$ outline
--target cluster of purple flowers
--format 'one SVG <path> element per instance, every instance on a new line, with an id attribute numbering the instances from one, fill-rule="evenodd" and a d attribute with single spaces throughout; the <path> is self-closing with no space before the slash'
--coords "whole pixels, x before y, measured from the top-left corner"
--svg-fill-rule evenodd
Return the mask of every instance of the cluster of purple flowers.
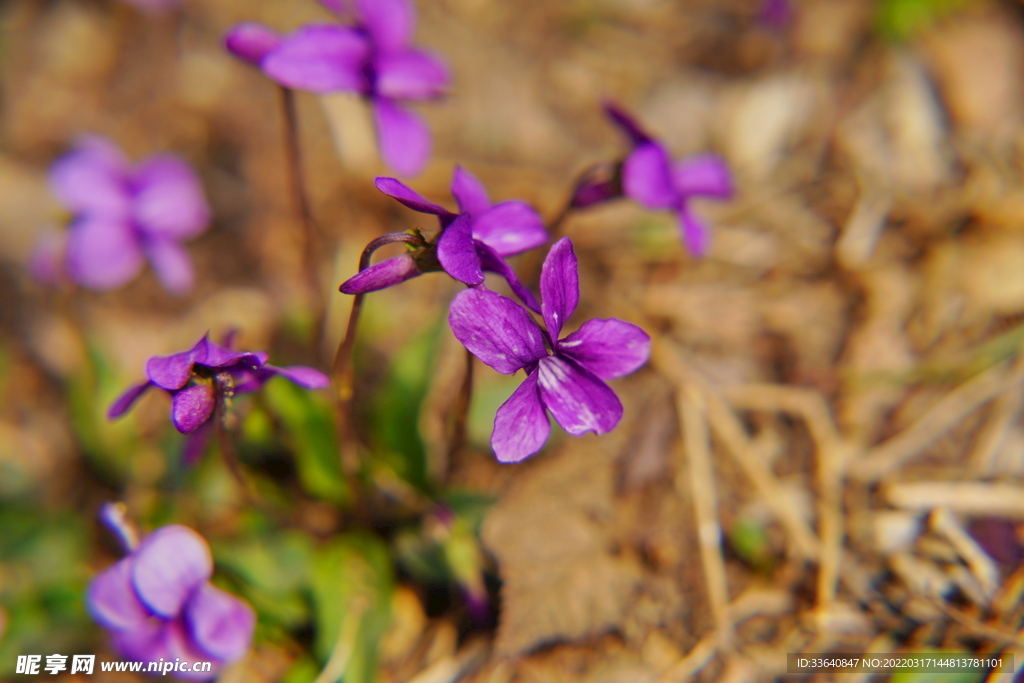
<path id="1" fill-rule="evenodd" d="M 438 217 L 437 231 L 387 234 L 368 245 L 360 271 L 341 285 L 340 292 L 359 296 L 403 283 L 426 272 L 444 272 L 467 287 L 452 300 L 448 320 L 455 337 L 478 359 L 501 374 L 525 373 L 522 383 L 496 413 L 490 444 L 499 462 L 516 463 L 540 451 L 550 435 L 550 417 L 571 435 L 604 434 L 617 426 L 624 408 L 607 382 L 638 370 L 650 356 L 650 337 L 636 325 L 617 319 L 591 319 L 564 336 L 580 298 L 577 256 L 570 238 L 557 239 L 541 265 L 538 298 L 506 260 L 547 243 L 551 237 L 536 209 L 518 199 L 494 203 L 479 179 L 456 165 L 451 185 L 458 212 L 431 202 L 395 178 L 377 177 L 376 188 L 414 211 Z M 90 135 L 51 167 L 51 187 L 73 216 L 65 238 L 40 242 L 30 267 L 37 280 L 49 283 L 63 274 L 84 287 L 108 291 L 132 280 L 148 260 L 166 289 L 176 294 L 189 290 L 195 277 L 182 243 L 206 230 L 211 216 L 199 178 L 183 160 L 165 153 L 133 166 L 110 141 Z M 443 60 L 412 45 L 416 11 L 411 0 L 353 0 L 351 9 L 341 0 L 319 0 L 325 7 L 351 24 L 323 23 L 304 26 L 286 35 L 254 22 L 239 24 L 224 37 L 228 49 L 285 88 L 320 93 L 345 91 L 360 94 L 372 107 L 382 159 L 399 175 L 416 175 L 429 161 L 432 138 L 423 120 L 403 103 L 438 98 L 448 89 L 452 76 Z M 247 604 L 209 583 L 214 568 L 207 543 L 193 530 L 175 524 L 154 531 L 125 558 L 96 577 L 88 589 L 88 605 L 95 619 L 110 631 L 116 650 L 136 660 L 177 659 L 215 661 L 215 671 L 244 655 L 251 641 L 256 616 Z M 256 391 L 276 375 L 313 390 L 328 386 L 329 378 L 315 368 L 270 366 L 267 353 L 235 351 L 229 338 L 218 345 L 205 336 L 189 350 L 148 360 L 145 381 L 128 389 L 109 409 L 108 418 L 119 418 L 151 387 L 171 395 L 171 422 L 186 438 L 186 461 L 198 458 L 216 421 L 235 394 Z M 732 177 L 724 160 L 710 153 L 673 162 L 666 147 L 617 106 L 605 104 L 606 113 L 631 141 L 630 152 L 612 165 L 611 177 L 595 180 L 586 175 L 576 187 L 568 208 L 579 209 L 625 197 L 651 210 L 675 212 L 686 248 L 697 257 L 708 253 L 709 227 L 692 209 L 693 199 L 728 199 L 733 193 Z M 405 254 L 371 265 L 369 260 L 376 247 L 397 241 L 410 247 Z M 518 301 L 489 290 L 484 277 L 489 272 L 501 276 Z M 177 0 L 130 0 L 142 7 L 156 9 L 173 6 Z M 788 3 L 769 3 L 772 18 L 788 16 Z"/>

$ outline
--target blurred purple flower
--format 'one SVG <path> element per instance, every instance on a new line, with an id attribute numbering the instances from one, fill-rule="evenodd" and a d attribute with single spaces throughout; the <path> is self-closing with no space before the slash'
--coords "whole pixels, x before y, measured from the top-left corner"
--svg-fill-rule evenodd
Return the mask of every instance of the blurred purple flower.
<path id="1" fill-rule="evenodd" d="M 29 271 L 42 283 L 52 282 L 62 270 L 74 281 L 90 289 L 107 290 L 116 288 L 135 278 L 148 258 L 165 289 L 174 294 L 182 294 L 193 285 L 193 266 L 180 242 L 201 234 L 208 228 L 210 212 L 200 181 L 186 161 L 172 154 L 157 155 L 133 167 L 110 141 L 98 136 L 85 136 L 79 140 L 75 150 L 56 161 L 51 168 L 49 178 L 52 190 L 74 216 L 63 246 L 51 235 L 43 235 L 32 257 Z"/>
<path id="2" fill-rule="evenodd" d="M 794 10 L 791 0 L 762 0 L 759 12 L 759 20 L 767 27 L 777 31 L 783 31 L 789 26 L 793 18 Z"/>
<path id="3" fill-rule="evenodd" d="M 176 676 L 193 680 L 209 680 L 215 677 L 224 665 L 240 659 L 250 647 L 255 624 L 255 614 L 247 603 L 209 583 L 214 566 L 207 542 L 192 529 L 179 525 L 170 525 L 158 529 L 145 538 L 130 554 L 94 578 L 87 591 L 87 605 L 94 619 L 110 632 L 113 646 L 125 659 L 174 662 L 178 658 L 191 665 L 196 662 L 213 662 L 212 672 L 177 671 Z"/>
<path id="4" fill-rule="evenodd" d="M 192 461 L 200 454 L 218 400 L 235 394 L 256 391 L 273 376 L 280 375 L 301 386 L 311 389 L 323 388 L 329 384 L 329 378 L 318 370 L 301 366 L 279 368 L 267 363 L 267 352 L 240 352 L 232 350 L 230 336 L 223 346 L 211 342 L 208 333 L 190 350 L 169 356 L 158 356 L 149 359 L 146 366 L 148 381 L 129 388 L 108 409 L 108 419 L 116 419 L 125 413 L 143 393 L 151 387 L 161 388 L 172 396 L 171 419 L 178 431 L 191 437 L 186 444 L 186 461 Z"/>
<path id="5" fill-rule="evenodd" d="M 341 292 L 355 294 L 374 291 L 398 284 L 430 270 L 442 269 L 457 280 L 471 286 L 482 285 L 485 271 L 500 274 L 520 299 L 534 310 L 540 310 L 532 293 L 523 285 L 504 259 L 537 247 L 547 241 L 548 236 L 540 216 L 525 202 L 514 200 L 493 204 L 480 180 L 458 165 L 454 172 L 451 190 L 462 213 L 455 214 L 427 200 L 395 178 L 378 178 L 375 183 L 379 190 L 415 211 L 438 216 L 441 228 L 434 250 L 429 252 L 433 260 L 408 254 L 386 260 L 365 269 L 341 285 Z"/>
<path id="6" fill-rule="evenodd" d="M 562 238 L 553 245 L 543 265 L 541 276 L 542 313 L 547 331 L 541 329 L 525 310 L 513 301 L 488 290 L 471 289 L 458 293 L 451 305 L 449 321 L 453 333 L 476 357 L 503 375 L 526 369 L 526 379 L 497 412 L 490 444 L 500 462 L 518 462 L 539 451 L 549 436 L 550 428 L 545 408 L 568 433 L 578 436 L 590 431 L 601 435 L 616 427 L 622 415 L 622 405 L 606 381 L 634 372 L 647 361 L 650 351 L 650 337 L 635 325 L 616 319 L 593 319 L 563 339 L 558 339 L 563 326 L 575 310 L 579 297 L 577 262 L 570 239 Z"/>
<path id="7" fill-rule="evenodd" d="M 227 48 L 237 56 L 257 66 L 270 78 L 286 87 L 320 94 L 341 91 L 358 92 L 371 103 L 382 156 L 389 167 L 403 175 L 414 175 L 420 172 L 429 158 L 431 143 L 429 129 L 418 115 L 400 106 L 400 101 L 433 99 L 444 93 L 451 79 L 447 66 L 436 56 L 410 46 L 415 24 L 415 8 L 410 0 L 355 0 L 356 27 L 312 23 L 281 38 L 269 28 L 253 23 L 240 24 L 228 33 L 225 40 Z M 343 4 L 330 0 L 321 1 L 329 9 L 341 15 Z"/>
<path id="8" fill-rule="evenodd" d="M 657 210 L 669 209 L 676 212 L 679 219 L 683 242 L 690 252 L 696 256 L 703 256 L 707 251 L 709 243 L 709 229 L 689 207 L 689 199 L 696 198 L 729 199 L 734 193 L 731 174 L 725 161 L 719 156 L 712 154 L 697 155 L 673 164 L 665 147 L 646 134 L 631 117 L 611 103 L 605 103 L 606 114 L 626 133 L 633 145 L 633 150 L 623 163 L 621 171 L 621 187 L 624 194 L 647 208 Z"/>

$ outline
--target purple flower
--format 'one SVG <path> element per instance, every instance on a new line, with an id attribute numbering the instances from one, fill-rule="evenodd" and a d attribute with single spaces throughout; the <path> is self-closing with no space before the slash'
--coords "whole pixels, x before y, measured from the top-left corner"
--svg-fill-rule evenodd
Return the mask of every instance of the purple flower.
<path id="1" fill-rule="evenodd" d="M 394 178 L 378 178 L 375 183 L 379 190 L 415 211 L 438 216 L 441 230 L 434 244 L 420 254 L 407 254 L 384 261 L 363 270 L 340 286 L 343 293 L 355 294 L 378 290 L 403 282 L 424 272 L 443 270 L 457 280 L 471 286 L 482 285 L 485 271 L 501 275 L 520 299 L 534 310 L 540 310 L 531 292 L 522 284 L 504 259 L 537 247 L 547 241 L 548 236 L 541 219 L 534 209 L 524 202 L 515 200 L 493 204 L 480 180 L 458 165 L 454 172 L 451 190 L 460 208 L 460 213 L 456 214 L 428 201 L 413 190 Z"/>
<path id="2" fill-rule="evenodd" d="M 713 154 L 697 155 L 673 164 L 665 147 L 646 134 L 632 118 L 612 104 L 605 103 L 605 109 L 610 118 L 627 134 L 633 145 L 633 150 L 624 162 L 621 171 L 621 184 L 624 194 L 649 209 L 675 211 L 678 215 L 684 244 L 694 256 L 703 256 L 707 251 L 709 240 L 709 229 L 689 207 L 689 199 L 697 197 L 728 200 L 733 194 L 733 185 L 730 172 L 723 158 Z"/>
<path id="3" fill-rule="evenodd" d="M 558 339 L 563 326 L 575 310 L 579 296 L 577 262 L 570 239 L 562 238 L 553 245 L 543 265 L 540 283 L 545 332 L 524 309 L 510 299 L 486 290 L 471 289 L 458 293 L 451 305 L 449 321 L 453 333 L 477 358 L 504 375 L 525 369 L 527 378 L 497 412 L 490 444 L 500 462 L 518 462 L 539 451 L 549 436 L 550 428 L 545 408 L 568 433 L 579 436 L 589 431 L 602 435 L 615 427 L 622 416 L 622 404 L 605 381 L 629 374 L 647 362 L 650 351 L 650 337 L 638 327 L 617 319 L 593 319 L 563 339 Z"/>
<path id="4" fill-rule="evenodd" d="M 759 20 L 767 27 L 777 31 L 783 31 L 791 24 L 793 17 L 794 9 L 790 0 L 763 0 L 759 9 Z"/>
<path id="5" fill-rule="evenodd" d="M 415 24 L 415 8 L 410 0 L 356 0 L 354 4 L 358 23 L 353 27 L 325 24 L 307 25 L 284 37 L 259 24 L 247 23 L 236 26 L 226 37 L 226 45 L 231 52 L 257 66 L 269 77 L 285 87 L 319 93 L 350 91 L 359 93 L 371 103 L 382 155 L 388 166 L 403 175 L 415 175 L 424 167 L 430 155 L 430 134 L 423 120 L 416 114 L 400 106 L 400 101 L 432 99 L 442 95 L 452 79 L 447 66 L 436 56 L 410 46 Z M 322 0 L 323 4 L 338 14 L 342 13 L 341 2 Z"/>
<path id="6" fill-rule="evenodd" d="M 113 290 L 135 278 L 148 258 L 165 288 L 176 295 L 187 291 L 193 285 L 193 270 L 188 255 L 180 243 L 205 231 L 210 219 L 210 213 L 200 181 L 186 162 L 171 154 L 157 155 L 133 167 L 110 141 L 97 136 L 87 136 L 80 139 L 75 150 L 54 163 L 50 171 L 50 183 L 53 191 L 74 216 L 62 249 L 52 236 L 47 236 L 34 253 L 30 269 L 43 282 L 53 279 L 61 269 L 74 281 L 86 287 L 98 290 Z"/>
<path id="7" fill-rule="evenodd" d="M 249 650 L 255 624 L 255 614 L 247 603 L 211 584 L 213 562 L 208 545 L 198 533 L 182 525 L 169 525 L 154 531 L 130 554 L 94 578 L 87 591 L 87 605 L 94 619 L 110 632 L 114 648 L 126 659 L 153 662 L 161 660 L 172 663 L 179 659 L 191 666 L 197 662 L 212 662 L 212 672 L 192 672 L 180 667 L 174 675 L 191 680 L 213 679 L 224 665 L 239 659 Z"/>
<path id="8" fill-rule="evenodd" d="M 240 352 L 232 350 L 230 335 L 223 346 L 211 342 L 208 333 L 190 350 L 169 356 L 158 356 L 149 359 L 146 366 L 148 381 L 129 388 L 111 406 L 108 412 L 108 419 L 118 418 L 128 410 L 141 395 L 151 387 L 158 387 L 168 392 L 172 398 L 171 419 L 178 432 L 194 436 L 186 445 L 186 460 L 192 460 L 199 455 L 205 442 L 206 432 L 218 400 L 235 394 L 256 391 L 273 376 L 280 375 L 303 387 L 314 389 L 326 387 L 330 378 L 313 368 L 298 366 L 279 368 L 267 363 L 267 352 Z"/>

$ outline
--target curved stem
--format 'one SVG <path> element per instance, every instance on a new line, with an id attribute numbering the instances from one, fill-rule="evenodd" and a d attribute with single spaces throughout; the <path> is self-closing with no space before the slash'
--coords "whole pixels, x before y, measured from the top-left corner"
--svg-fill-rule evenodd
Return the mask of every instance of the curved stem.
<path id="1" fill-rule="evenodd" d="M 338 419 L 340 454 L 342 468 L 346 475 L 352 481 L 359 467 L 358 454 L 358 445 L 353 428 L 352 401 L 354 393 L 354 355 L 356 335 L 365 293 L 359 293 L 355 295 L 344 337 L 337 349 L 332 366 L 332 374 L 335 382 Z M 359 273 L 369 267 L 373 253 L 378 249 L 388 244 L 403 243 L 419 246 L 424 246 L 423 238 L 416 234 L 402 233 L 391 233 L 372 240 L 364 249 L 360 257 Z"/>

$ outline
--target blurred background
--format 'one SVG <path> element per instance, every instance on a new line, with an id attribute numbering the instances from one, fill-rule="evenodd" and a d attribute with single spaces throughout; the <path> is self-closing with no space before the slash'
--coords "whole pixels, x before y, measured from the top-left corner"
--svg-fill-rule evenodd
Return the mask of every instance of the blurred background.
<path id="1" fill-rule="evenodd" d="M 124 420 L 108 423 L 105 410 L 123 389 L 142 379 L 147 357 L 189 349 L 208 329 L 215 339 L 236 327 L 241 350 L 268 350 L 273 363 L 329 368 L 352 302 L 336 286 L 354 274 L 363 245 L 383 233 L 434 225 L 374 190 L 373 177 L 392 174 L 379 162 L 370 114 L 357 96 L 297 94 L 304 169 L 318 233 L 318 276 L 328 308 L 323 322 L 306 286 L 301 225 L 289 197 L 278 86 L 223 50 L 223 34 L 238 21 L 257 20 L 282 31 L 332 17 L 313 0 L 192 0 L 158 13 L 116 0 L 6 0 L 0 10 L 0 677 L 12 677 L 17 654 L 90 653 L 116 659 L 82 599 L 89 579 L 121 556 L 116 540 L 95 518 L 103 501 L 121 501 L 144 531 L 174 522 L 200 530 L 214 550 L 217 583 L 251 602 L 259 618 L 252 652 L 222 675 L 222 681 L 313 681 L 337 647 L 352 648 L 342 680 L 442 682 L 763 681 L 786 673 L 786 652 L 1016 652 L 1020 667 L 1024 624 L 1024 430 L 1020 427 L 1024 331 L 1024 5 L 1010 0 L 795 0 L 777 21 L 758 0 L 419 1 L 416 42 L 447 59 L 455 78 L 449 97 L 417 106 L 435 134 L 433 160 L 410 185 L 435 202 L 454 209 L 448 188 L 455 163 L 480 176 L 494 200 L 524 199 L 552 220 L 585 168 L 625 157 L 628 143 L 601 113 L 602 100 L 619 102 L 678 157 L 711 151 L 727 159 L 738 186 L 733 201 L 694 204 L 713 229 L 709 256 L 695 261 L 682 248 L 672 213 L 651 213 L 624 199 L 571 214 L 562 227 L 580 256 L 582 297 L 576 321 L 619 316 L 655 337 L 650 365 L 613 385 L 627 409 L 619 428 L 604 437 L 569 438 L 556 429 L 545 450 L 519 466 L 499 465 L 487 447 L 495 410 L 520 382 L 477 364 L 467 446 L 450 452 L 448 423 L 465 360 L 445 321 L 458 283 L 435 273 L 367 297 L 357 350 L 358 431 L 367 449 L 355 483 L 340 473 L 331 391 L 307 392 L 278 379 L 237 402 L 239 459 L 263 502 L 253 506 L 212 447 L 196 466 L 185 466 L 165 395 L 151 391 Z M 46 170 L 84 132 L 108 136 L 134 161 L 173 150 L 196 167 L 214 212 L 212 227 L 186 247 L 196 266 L 196 287 L 184 297 L 167 295 L 149 269 L 120 290 L 99 294 L 65 283 L 49 289 L 31 282 L 25 265 L 40 234 L 63 230 L 69 218 L 47 187 Z M 1009 680 L 1012 674 L 969 673 L 957 681 Z M 528 273 L 539 263 L 527 254 L 512 263 Z M 942 674 L 900 674 L 921 683 Z M 354 484 L 369 503 L 356 510 Z"/>

